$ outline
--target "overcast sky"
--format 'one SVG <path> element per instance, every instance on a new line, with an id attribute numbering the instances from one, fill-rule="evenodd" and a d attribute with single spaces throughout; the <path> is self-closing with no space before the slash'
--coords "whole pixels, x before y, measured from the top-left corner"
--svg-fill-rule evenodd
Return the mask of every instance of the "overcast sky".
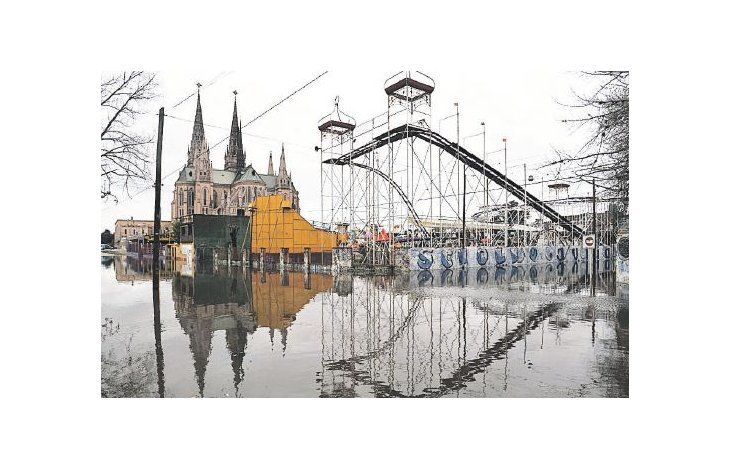
<path id="1" fill-rule="evenodd" d="M 140 117 L 136 129 L 156 133 L 158 107 L 164 106 L 167 114 L 187 121 L 166 117 L 164 129 L 162 171 L 163 175 L 162 219 L 170 220 L 172 194 L 177 173 L 185 165 L 195 111 L 195 97 L 191 97 L 177 107 L 172 107 L 194 92 L 196 82 L 202 82 L 201 97 L 206 138 L 211 147 L 227 136 L 230 130 L 234 90 L 238 91 L 239 118 L 244 124 L 326 69 L 327 74 L 245 129 L 243 138 L 248 160 L 259 171 L 266 171 L 269 150 L 274 152 L 274 165 L 277 169 L 282 141 L 287 151 L 287 166 L 299 191 L 303 216 L 312 219 L 319 219 L 319 156 L 312 148 L 319 143 L 318 120 L 331 111 L 334 97 L 340 95 L 340 108 L 360 122 L 387 110 L 383 82 L 399 69 L 374 69 L 361 66 L 357 71 L 342 68 L 289 70 L 260 68 L 234 71 L 179 72 L 158 72 L 160 97 L 149 106 L 150 115 Z M 574 133 L 560 120 L 566 117 L 566 109 L 557 102 L 571 102 L 571 88 L 582 92 L 586 83 L 574 72 L 503 70 L 486 73 L 471 73 L 462 66 L 457 72 L 445 66 L 439 69 L 418 69 L 432 77 L 437 84 L 433 97 L 433 123 L 454 112 L 453 103 L 459 101 L 461 116 L 461 137 L 481 132 L 480 121 L 487 123 L 487 151 L 501 148 L 503 137 L 507 137 L 509 176 L 522 183 L 523 163 L 527 163 L 528 172 L 537 178 L 548 174 L 547 170 L 536 171 L 537 167 L 554 157 L 553 149 L 574 147 L 583 137 L 581 133 Z M 101 202 L 101 229 L 114 229 L 114 220 L 122 218 L 149 219 L 153 218 L 154 190 L 150 187 L 145 191 L 132 190 L 133 199 L 121 194 L 119 203 Z M 222 169 L 227 140 L 210 150 L 213 168 Z M 481 135 L 465 140 L 466 147 L 476 154 L 482 151 Z M 454 123 L 442 123 L 442 131 L 449 139 L 456 140 Z M 504 168 L 501 155 L 494 155 L 489 162 L 500 170 Z M 571 195 L 587 195 L 588 188 L 571 187 Z M 154 160 L 154 146 L 149 154 Z M 539 189 L 529 190 L 539 195 Z"/>

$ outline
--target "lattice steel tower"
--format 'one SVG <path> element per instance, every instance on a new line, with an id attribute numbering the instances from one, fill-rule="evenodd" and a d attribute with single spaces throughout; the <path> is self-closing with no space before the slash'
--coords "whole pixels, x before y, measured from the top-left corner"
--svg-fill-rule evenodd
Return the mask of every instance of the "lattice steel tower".
<path id="1" fill-rule="evenodd" d="M 317 125 L 320 132 L 320 145 L 318 149 L 320 153 L 321 222 L 321 224 L 331 230 L 335 230 L 338 226 L 348 228 L 352 223 L 353 198 L 352 189 L 352 166 L 349 174 L 345 174 L 344 168 L 330 164 L 325 166 L 324 160 L 338 157 L 352 150 L 354 143 L 353 132 L 357 124 L 354 119 L 339 109 L 339 96 L 334 99 L 334 108 L 332 112 L 321 119 Z"/>
<path id="2" fill-rule="evenodd" d="M 403 141 L 391 141 L 390 132 L 393 128 L 405 125 L 407 131 L 411 125 L 432 129 L 432 94 L 436 85 L 432 78 L 421 72 L 402 71 L 385 80 L 384 89 L 387 96 L 387 119 L 388 141 L 386 155 L 383 166 L 391 180 L 388 186 L 388 223 L 392 247 L 394 231 L 401 235 L 400 240 L 407 240 L 412 245 L 417 236 L 423 239 L 426 235 L 417 235 L 417 228 L 414 214 L 409 212 L 409 206 L 418 215 L 432 220 L 434 208 L 433 161 L 430 141 L 428 146 L 416 149 L 414 139 L 406 135 Z M 398 184 L 404 193 L 406 203 L 393 195 L 393 183 Z"/>

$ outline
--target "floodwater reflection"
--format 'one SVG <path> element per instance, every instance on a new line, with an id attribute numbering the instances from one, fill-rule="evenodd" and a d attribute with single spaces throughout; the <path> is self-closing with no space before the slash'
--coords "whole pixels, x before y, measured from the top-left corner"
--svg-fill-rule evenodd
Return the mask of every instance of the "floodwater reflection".
<path id="1" fill-rule="evenodd" d="M 585 266 L 543 266 L 422 271 L 398 276 L 335 276 L 317 273 L 251 271 L 233 267 L 162 267 L 157 282 L 147 261 L 128 258 L 102 259 L 102 395 L 110 397 L 246 397 L 269 396 L 300 397 L 527 397 L 628 397 L 628 291 L 616 286 L 613 272 L 603 271 L 597 279 L 597 297 L 590 297 L 590 280 Z"/>

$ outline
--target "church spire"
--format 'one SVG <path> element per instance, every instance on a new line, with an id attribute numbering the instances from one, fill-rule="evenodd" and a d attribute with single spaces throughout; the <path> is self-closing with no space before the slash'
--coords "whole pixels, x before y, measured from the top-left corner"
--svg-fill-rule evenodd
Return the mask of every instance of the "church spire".
<path id="1" fill-rule="evenodd" d="M 239 396 L 239 387 L 244 377 L 243 361 L 244 361 L 247 343 L 247 335 L 246 331 L 242 326 L 240 322 L 238 322 L 235 328 L 225 330 L 226 343 L 230 352 L 232 369 L 233 369 L 233 382 L 236 396 Z"/>
<path id="2" fill-rule="evenodd" d="M 281 158 L 280 156 L 279 171 L 277 177 L 277 189 L 288 189 L 292 186 L 286 169 L 286 164 L 284 146 L 282 142 Z"/>
<path id="3" fill-rule="evenodd" d="M 286 349 L 287 343 L 287 337 L 288 331 L 286 327 L 284 327 L 280 332 L 281 336 L 282 350 L 282 356 L 285 356 Z"/>
<path id="4" fill-rule="evenodd" d="M 209 154 L 209 148 L 205 137 L 200 94 L 200 88 L 202 85 L 198 83 L 197 105 L 192 138 L 188 153 L 188 162 L 187 166 L 193 168 L 195 173 L 194 180 L 199 181 L 210 181 L 210 176 L 211 164 Z"/>
<path id="5" fill-rule="evenodd" d="M 273 161 L 272 156 L 272 152 L 270 151 L 269 159 L 268 170 L 267 174 L 270 175 L 274 175 Z"/>
<path id="6" fill-rule="evenodd" d="M 242 149 L 242 153 L 238 155 L 237 160 L 237 165 L 239 169 L 241 169 L 245 168 L 246 158 L 246 151 L 243 147 L 242 136 L 242 130 L 240 122 L 239 121 L 238 134 L 238 144 L 241 148 Z"/>
<path id="7" fill-rule="evenodd" d="M 201 84 L 197 82 L 197 104 L 192 137 L 188 155 L 188 165 L 192 167 L 195 155 L 202 151 L 205 144 L 205 137 L 202 113 L 202 109 L 200 95 L 200 90 Z"/>
<path id="8" fill-rule="evenodd" d="M 190 338 L 190 347 L 193 357 L 193 365 L 200 396 L 204 397 L 205 376 L 212 346 L 211 342 L 213 334 L 212 320 L 198 320 L 190 318 L 190 323 L 186 331 Z"/>
<path id="9" fill-rule="evenodd" d="M 243 168 L 245 165 L 245 159 L 242 146 L 242 140 L 237 112 L 237 91 L 233 90 L 234 102 L 233 114 L 229 138 L 229 142 L 225 156 L 225 170 L 235 170 L 238 168 Z"/>
<path id="10" fill-rule="evenodd" d="M 279 171 L 278 175 L 283 178 L 287 175 L 285 157 L 284 144 L 282 143 L 281 149 L 281 153 L 279 167 Z"/>

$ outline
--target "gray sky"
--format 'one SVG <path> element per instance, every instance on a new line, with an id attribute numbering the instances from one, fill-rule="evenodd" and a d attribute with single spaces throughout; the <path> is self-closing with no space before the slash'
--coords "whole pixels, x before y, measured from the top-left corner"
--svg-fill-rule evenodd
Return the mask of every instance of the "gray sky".
<path id="1" fill-rule="evenodd" d="M 522 163 L 527 163 L 528 173 L 538 178 L 549 173 L 534 169 L 553 158 L 553 147 L 575 146 L 582 138 L 581 133 L 572 133 L 561 120 L 568 112 L 555 101 L 570 102 L 572 88 L 579 90 L 585 85 L 576 72 L 508 70 L 488 73 L 471 72 L 462 67 L 456 72 L 444 66 L 440 69 L 418 69 L 432 77 L 437 84 L 433 97 L 433 121 L 435 129 L 439 119 L 454 112 L 453 102 L 459 101 L 462 137 L 481 132 L 480 122 L 485 121 L 487 129 L 487 151 L 501 149 L 503 137 L 507 137 L 509 176 L 521 182 L 523 175 Z M 386 98 L 383 88 L 384 81 L 399 70 L 371 70 L 366 67 L 356 71 L 342 68 L 329 69 L 326 75 L 245 129 L 243 138 L 248 161 L 258 170 L 266 170 L 269 150 L 274 151 L 274 165 L 277 169 L 281 142 L 286 146 L 287 164 L 300 195 L 302 214 L 311 220 L 319 220 L 319 157 L 312 148 L 319 143 L 318 119 L 332 111 L 333 97 L 340 95 L 340 108 L 361 122 L 386 110 Z M 157 108 L 164 106 L 167 114 L 187 120 L 183 121 L 167 117 L 164 126 L 162 218 L 169 221 L 173 187 L 178 172 L 185 164 L 195 110 L 195 97 L 191 97 L 173 110 L 173 106 L 195 91 L 195 82 L 213 83 L 202 88 L 201 95 L 206 137 L 211 147 L 229 134 L 231 120 L 234 89 L 238 91 L 239 118 L 244 124 L 326 69 L 303 69 L 293 72 L 280 69 L 256 68 L 236 71 L 182 72 L 158 72 L 160 98 L 149 106 L 150 115 L 140 117 L 137 128 L 152 133 L 156 132 Z M 144 191 L 131 190 L 132 198 L 122 195 L 118 204 L 107 202 L 101 204 L 101 230 L 107 228 L 113 231 L 114 221 L 119 218 L 152 219 L 155 193 L 151 187 Z M 222 169 L 227 140 L 211 150 L 212 167 Z M 482 151 L 481 135 L 465 140 L 465 146 L 476 154 Z M 455 126 L 452 119 L 442 123 L 442 133 L 456 141 Z M 502 155 L 493 155 L 488 162 L 502 171 Z M 587 195 L 589 188 L 572 186 L 570 195 Z M 149 152 L 154 160 L 154 146 Z M 539 195 L 539 188 L 530 191 Z"/>

